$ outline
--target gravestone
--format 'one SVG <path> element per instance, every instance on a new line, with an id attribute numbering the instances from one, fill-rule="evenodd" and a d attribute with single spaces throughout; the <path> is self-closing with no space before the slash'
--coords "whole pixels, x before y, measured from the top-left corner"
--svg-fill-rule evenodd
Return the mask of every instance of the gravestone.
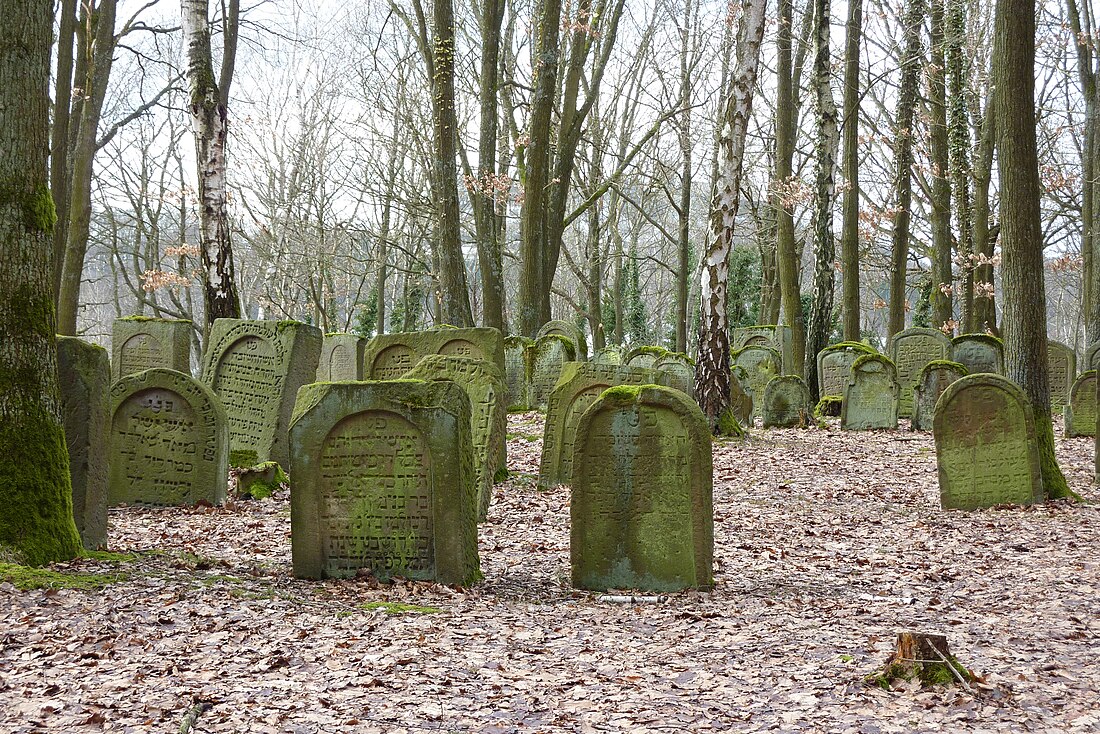
<path id="1" fill-rule="evenodd" d="M 597 351 L 590 360 L 598 364 L 621 365 L 623 362 L 621 349 L 613 346 L 608 346 Z"/>
<path id="2" fill-rule="evenodd" d="M 378 380 L 400 379 L 425 356 L 436 354 L 486 360 L 496 365 L 503 375 L 506 370 L 503 337 L 498 329 L 485 327 L 471 328 L 440 327 L 416 332 L 401 332 L 379 335 L 369 340 L 364 349 L 363 360 L 363 379 Z"/>
<path id="3" fill-rule="evenodd" d="M 113 322 L 111 356 L 112 380 L 116 380 L 123 376 L 154 368 L 165 368 L 191 374 L 190 358 L 192 321 L 188 320 L 169 319 L 140 316 L 118 318 Z"/>
<path id="4" fill-rule="evenodd" d="M 841 429 L 852 430 L 896 429 L 898 423 L 899 387 L 893 363 L 883 355 L 873 354 L 860 356 L 852 365 L 849 381 L 844 394 L 841 410 Z"/>
<path id="5" fill-rule="evenodd" d="M 685 354 L 674 352 L 669 352 L 654 363 L 653 369 L 657 374 L 657 383 L 682 391 L 691 398 L 693 394 L 695 364 L 693 360 Z"/>
<path id="6" fill-rule="evenodd" d="M 504 341 L 505 363 L 505 374 L 507 389 L 507 410 L 512 411 L 524 411 L 530 409 L 529 393 L 531 376 L 531 359 L 533 355 L 530 348 L 535 344 L 534 340 L 520 336 L 509 336 Z"/>
<path id="7" fill-rule="evenodd" d="M 287 433 L 297 391 L 303 385 L 314 381 L 323 340 L 320 329 L 294 321 L 257 321 L 217 318 L 212 327 L 204 360 L 203 381 L 218 395 L 229 422 L 231 465 L 250 466 L 273 460 L 285 467 L 289 459 Z"/>
<path id="8" fill-rule="evenodd" d="M 466 391 L 471 407 L 470 439 L 473 447 L 475 483 L 477 490 L 479 519 L 485 519 L 492 495 L 492 490 L 497 472 L 506 470 L 507 407 L 505 403 L 505 387 L 503 378 L 495 365 L 484 360 L 438 355 L 426 356 L 407 374 L 406 378 L 427 381 L 451 380 Z"/>
<path id="9" fill-rule="evenodd" d="M 1086 370 L 1095 370 L 1100 368 L 1100 341 L 1094 343 L 1087 348 L 1084 362 Z"/>
<path id="10" fill-rule="evenodd" d="M 158 368 L 123 377 L 111 386 L 110 397 L 109 504 L 114 505 L 122 503 L 162 506 L 188 506 L 203 502 L 216 505 L 224 502 L 227 488 L 229 440 L 227 417 L 218 398 L 208 386 L 181 372 Z"/>
<path id="11" fill-rule="evenodd" d="M 1064 408 L 1064 421 L 1065 433 L 1066 437 L 1095 436 L 1097 427 L 1097 370 L 1090 370 L 1081 374 L 1075 381 L 1071 390 L 1069 403 Z"/>
<path id="12" fill-rule="evenodd" d="M 769 381 L 780 374 L 780 354 L 774 348 L 749 345 L 731 354 L 731 363 L 743 368 L 747 379 L 741 383 L 742 388 L 752 397 L 754 406 L 752 417 L 761 417 L 763 410 L 765 388 Z"/>
<path id="13" fill-rule="evenodd" d="M 1052 407 L 1063 406 L 1068 402 L 1071 388 L 1076 377 L 1076 354 L 1072 349 L 1061 343 L 1054 341 L 1048 341 L 1048 372 Z"/>
<path id="14" fill-rule="evenodd" d="M 712 589 L 713 525 L 711 437 L 704 417 L 695 402 L 678 391 L 656 386 L 617 386 L 606 391 L 583 414 L 577 427 L 570 512 L 571 524 L 570 550 L 573 586 L 592 590 L 627 589 L 662 592 L 691 588 Z"/>
<path id="15" fill-rule="evenodd" d="M 942 508 L 969 510 L 1003 504 L 1029 504 L 1042 501 L 1044 496 L 1035 426 L 1030 406 L 1021 389 L 1008 379 L 994 374 L 981 373 L 966 376 L 950 384 L 936 405 L 933 431 L 936 448 L 941 504 Z"/>
<path id="16" fill-rule="evenodd" d="M 555 334 L 540 337 L 531 348 L 531 364 L 532 376 L 529 390 L 530 408 L 545 411 L 551 393 L 557 383 L 565 363 L 575 361 L 575 355 L 572 342 L 566 338 Z"/>
<path id="17" fill-rule="evenodd" d="M 356 334 L 346 333 L 330 333 L 324 335 L 316 377 L 316 382 L 354 381 L 363 379 L 362 367 L 364 348 L 367 341 Z"/>
<path id="18" fill-rule="evenodd" d="M 732 352 L 747 346 L 763 346 L 773 348 L 779 353 L 781 362 L 780 366 L 781 372 L 791 372 L 793 363 L 791 328 L 786 325 L 762 325 L 758 326 L 744 327 L 732 330 L 730 339 Z"/>
<path id="19" fill-rule="evenodd" d="M 731 368 L 730 384 L 731 390 L 731 411 L 741 427 L 750 427 L 753 423 L 753 413 L 754 405 L 752 396 L 748 394 L 742 386 L 749 380 L 745 369 L 734 364 Z"/>
<path id="20" fill-rule="evenodd" d="M 623 357 L 622 363 L 627 366 L 649 369 L 652 369 L 657 360 L 667 355 L 669 351 L 660 346 L 642 345 L 629 349 Z"/>
<path id="21" fill-rule="evenodd" d="M 991 335 L 980 333 L 959 335 L 952 340 L 952 360 L 964 366 L 969 374 L 974 374 L 984 372 L 1004 375 L 1003 343 L 1001 339 Z"/>
<path id="22" fill-rule="evenodd" d="M 654 383 L 655 373 L 648 369 L 580 362 L 568 362 L 563 367 L 558 381 L 549 398 L 545 423 L 538 483 L 540 487 L 547 488 L 571 482 L 574 445 L 577 427 L 582 414 L 608 388 L 619 385 L 638 385 Z"/>
<path id="23" fill-rule="evenodd" d="M 852 365 L 861 355 L 878 353 L 868 345 L 858 342 L 841 342 L 826 347 L 817 354 L 817 361 L 821 398 L 842 397 L 848 382 Z"/>
<path id="24" fill-rule="evenodd" d="M 949 385 L 968 374 L 967 368 L 960 363 L 939 360 L 931 362 L 924 367 L 920 373 L 914 393 L 914 407 L 910 430 L 929 431 L 933 429 L 935 407 L 940 397 Z"/>
<path id="25" fill-rule="evenodd" d="M 928 328 L 914 327 L 896 333 L 889 341 L 889 355 L 894 364 L 900 389 L 898 412 L 902 417 L 912 417 L 913 391 L 921 370 L 927 363 L 938 360 L 950 360 L 952 356 L 952 342 L 942 331 Z"/>
<path id="26" fill-rule="evenodd" d="M 108 354 L 105 349 L 73 337 L 57 336 L 58 371 L 64 431 L 68 452 L 71 478 L 73 514 L 84 548 L 94 550 L 105 547 L 107 538 L 107 513 L 109 433 L 108 429 L 111 374 Z"/>
<path id="27" fill-rule="evenodd" d="M 772 377 L 764 390 L 762 415 L 764 428 L 775 427 L 805 427 L 809 424 L 812 408 L 810 391 L 805 382 L 797 374 Z"/>
<path id="28" fill-rule="evenodd" d="M 454 382 L 403 381 L 314 384 L 302 388 L 290 428 L 291 470 L 294 483 L 291 499 L 292 556 L 294 576 L 311 579 L 353 577 L 362 568 L 383 579 L 395 576 L 464 585 L 480 579 L 477 540 L 477 499 L 470 434 L 470 405 L 466 392 Z"/>
<path id="29" fill-rule="evenodd" d="M 587 343 L 583 331 L 571 322 L 563 320 L 551 320 L 542 326 L 536 334 L 536 340 L 543 336 L 554 334 L 567 338 L 573 345 L 577 361 L 588 361 Z"/>

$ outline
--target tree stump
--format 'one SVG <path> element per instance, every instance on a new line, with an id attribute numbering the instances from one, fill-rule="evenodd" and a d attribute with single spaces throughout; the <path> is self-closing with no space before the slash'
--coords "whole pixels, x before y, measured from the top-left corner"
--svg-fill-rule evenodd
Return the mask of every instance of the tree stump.
<path id="1" fill-rule="evenodd" d="M 972 691 L 970 684 L 975 679 L 974 675 L 951 654 L 945 635 L 905 631 L 898 634 L 895 650 L 887 660 L 882 671 L 869 677 L 868 682 L 890 690 L 895 681 L 918 681 L 922 687 L 959 685 L 968 691 Z"/>

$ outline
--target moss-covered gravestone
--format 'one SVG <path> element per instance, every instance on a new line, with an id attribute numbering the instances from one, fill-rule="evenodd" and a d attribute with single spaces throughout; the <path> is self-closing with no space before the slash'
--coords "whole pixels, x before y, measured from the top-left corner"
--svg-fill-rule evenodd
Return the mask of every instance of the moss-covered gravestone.
<path id="1" fill-rule="evenodd" d="M 619 348 L 612 346 L 607 346 L 595 352 L 590 361 L 600 364 L 619 365 L 623 363 L 623 354 Z"/>
<path id="2" fill-rule="evenodd" d="M 364 350 L 363 361 L 363 379 L 378 380 L 400 379 L 425 356 L 437 354 L 487 360 L 495 365 L 505 375 L 504 339 L 499 330 L 492 328 L 465 328 L 442 327 L 429 330 L 414 332 L 402 332 L 379 335 L 369 340 Z"/>
<path id="3" fill-rule="evenodd" d="M 842 397 L 850 376 L 851 366 L 859 357 L 865 354 L 876 354 L 875 350 L 868 345 L 858 342 L 842 342 L 825 347 L 816 356 L 817 361 L 821 398 Z"/>
<path id="4" fill-rule="evenodd" d="M 168 319 L 139 316 L 131 316 L 114 320 L 112 328 L 111 366 L 113 380 L 148 369 L 165 368 L 191 374 L 190 356 L 192 322 L 188 320 Z"/>
<path id="5" fill-rule="evenodd" d="M 460 385 L 466 392 L 471 405 L 471 440 L 473 449 L 475 480 L 478 494 L 478 518 L 485 519 L 492 495 L 492 489 L 497 473 L 506 470 L 507 408 L 505 404 L 505 385 L 499 370 L 492 363 L 482 360 L 440 355 L 429 355 L 421 360 L 408 374 L 406 378 L 427 381 L 450 380 Z"/>
<path id="6" fill-rule="evenodd" d="M 654 386 L 618 386 L 605 391 L 582 415 L 577 430 L 570 511 L 572 584 L 576 587 L 595 590 L 628 589 L 662 592 L 691 588 L 712 588 L 713 526 L 711 437 L 704 417 L 695 402 L 677 390 Z"/>
<path id="7" fill-rule="evenodd" d="M 529 390 L 529 385 L 531 377 L 531 361 L 532 355 L 531 348 L 534 344 L 534 340 L 520 336 L 509 336 L 504 341 L 505 363 L 505 375 L 507 390 L 507 408 L 511 411 L 521 411 L 530 409 Z"/>
<path id="8" fill-rule="evenodd" d="M 256 321 L 218 318 L 212 326 L 204 361 L 203 380 L 218 395 L 229 421 L 231 464 L 239 466 L 250 466 L 272 460 L 285 467 L 289 459 L 287 432 L 297 392 L 301 386 L 314 381 L 323 340 L 322 332 L 315 327 L 293 321 Z"/>
<path id="9" fill-rule="evenodd" d="M 1063 344 L 1055 341 L 1048 341 L 1048 373 L 1052 406 L 1063 406 L 1068 403 L 1071 389 L 1076 376 L 1076 356 L 1075 351 Z"/>
<path id="10" fill-rule="evenodd" d="M 780 367 L 781 359 L 779 352 L 769 347 L 750 345 L 731 353 L 731 363 L 744 369 L 747 379 L 741 382 L 742 388 L 752 397 L 754 406 L 753 413 L 754 418 L 762 415 L 765 389 L 769 381 L 781 373 Z"/>
<path id="11" fill-rule="evenodd" d="M 897 378 L 900 388 L 898 411 L 902 417 L 912 417 L 913 393 L 920 372 L 927 363 L 938 360 L 950 360 L 952 356 L 952 342 L 943 332 L 928 328 L 913 327 L 897 333 L 889 341 L 889 355 L 895 366 Z"/>
<path id="12" fill-rule="evenodd" d="M 938 360 L 928 364 L 921 370 L 914 393 L 914 406 L 910 430 L 932 431 L 936 404 L 940 397 L 950 384 L 968 374 L 967 368 L 960 363 Z"/>
<path id="13" fill-rule="evenodd" d="M 730 338 L 732 352 L 747 346 L 763 346 L 772 348 L 779 353 L 781 362 L 780 367 L 781 371 L 790 372 L 793 360 L 792 351 L 792 340 L 790 327 L 785 325 L 761 325 L 733 329 Z"/>
<path id="14" fill-rule="evenodd" d="M 694 395 L 694 372 L 695 364 L 693 360 L 685 354 L 674 352 L 669 352 L 654 363 L 653 369 L 657 374 L 658 383 L 681 391 L 690 397 Z"/>
<path id="15" fill-rule="evenodd" d="M 107 536 L 108 444 L 109 396 L 111 377 L 108 353 L 105 349 L 73 337 L 57 336 L 58 374 L 61 394 L 63 422 L 71 472 L 73 516 L 84 547 L 92 550 L 105 547 Z"/>
<path id="16" fill-rule="evenodd" d="M 731 368 L 730 384 L 731 392 L 731 411 L 741 427 L 752 426 L 754 405 L 752 396 L 744 389 L 743 384 L 747 383 L 748 377 L 745 369 L 734 364 Z"/>
<path id="17" fill-rule="evenodd" d="M 627 366 L 649 369 L 653 368 L 657 360 L 670 353 L 661 346 L 641 345 L 632 348 L 623 355 L 622 363 Z"/>
<path id="18" fill-rule="evenodd" d="M 531 379 L 529 386 L 530 408 L 542 411 L 546 410 L 550 395 L 557 383 L 563 367 L 566 363 L 575 361 L 575 354 L 572 341 L 555 333 L 538 338 L 531 348 Z"/>
<path id="19" fill-rule="evenodd" d="M 1097 370 L 1090 370 L 1081 374 L 1075 381 L 1071 390 L 1069 403 L 1065 406 L 1064 413 L 1065 435 L 1068 437 L 1095 436 L 1097 427 Z"/>
<path id="20" fill-rule="evenodd" d="M 652 370 L 587 362 L 569 362 L 564 365 L 558 381 L 549 398 L 544 429 L 538 485 L 543 488 L 571 483 L 575 437 L 581 415 L 608 388 L 619 385 L 638 385 L 654 383 L 655 374 Z"/>
<path id="21" fill-rule="evenodd" d="M 169 369 L 152 369 L 124 377 L 113 384 L 110 393 L 109 504 L 123 503 L 162 506 L 186 506 L 204 502 L 217 505 L 225 501 L 227 487 L 229 439 L 226 415 L 219 400 L 210 388 L 186 374 Z"/>
<path id="22" fill-rule="evenodd" d="M 1084 365 L 1086 370 L 1095 370 L 1100 368 L 1100 341 L 1092 343 L 1087 349 L 1086 348 Z"/>
<path id="23" fill-rule="evenodd" d="M 573 345 L 577 361 L 588 361 L 588 355 L 587 343 L 583 331 L 571 322 L 563 320 L 551 320 L 542 326 L 536 334 L 536 340 L 541 337 L 552 334 L 561 336 L 569 340 Z"/>
<path id="24" fill-rule="evenodd" d="M 968 375 L 982 372 L 1000 374 L 1004 375 L 1003 341 L 997 337 L 982 333 L 960 335 L 952 340 L 953 361 L 963 365 L 967 370 Z"/>
<path id="25" fill-rule="evenodd" d="M 810 390 L 800 376 L 793 375 L 786 375 L 773 377 L 766 386 L 763 397 L 763 424 L 764 428 L 775 427 L 806 427 L 810 421 L 812 409 Z"/>
<path id="26" fill-rule="evenodd" d="M 947 388 L 936 406 L 933 431 L 936 450 L 942 508 L 969 510 L 1003 504 L 1029 504 L 1042 501 L 1044 497 L 1034 419 L 1028 402 L 1021 389 L 1008 379 L 994 374 L 980 373 L 960 378 Z"/>
<path id="27" fill-rule="evenodd" d="M 363 379 L 362 367 L 364 348 L 367 341 L 356 334 L 346 333 L 329 333 L 324 335 L 316 377 L 317 382 L 354 381 Z"/>
<path id="28" fill-rule="evenodd" d="M 292 477 L 291 510 L 293 573 L 300 578 L 354 577 L 359 569 L 368 569 L 380 579 L 396 576 L 465 585 L 480 579 L 477 540 L 477 499 L 470 434 L 470 405 L 466 392 L 454 382 L 397 381 L 313 384 L 301 389 L 290 431 Z"/>
<path id="29" fill-rule="evenodd" d="M 841 410 L 841 428 L 851 430 L 896 429 L 898 422 L 898 406 L 899 386 L 894 365 L 887 357 L 877 354 L 860 356 L 852 365 L 849 381 L 844 394 Z"/>

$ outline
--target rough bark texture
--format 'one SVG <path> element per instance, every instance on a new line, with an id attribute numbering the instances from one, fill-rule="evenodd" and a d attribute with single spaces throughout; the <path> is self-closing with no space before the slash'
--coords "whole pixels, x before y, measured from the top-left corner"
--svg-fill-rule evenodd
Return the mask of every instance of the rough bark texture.
<path id="1" fill-rule="evenodd" d="M 996 110 L 991 99 L 987 102 L 974 169 L 973 234 L 973 247 L 976 255 L 992 258 L 998 229 L 992 226 L 991 219 L 990 191 L 996 135 Z M 997 331 L 995 297 L 985 297 L 976 293 L 973 306 L 973 322 L 971 332 Z M 992 285 L 994 276 L 992 264 L 986 264 L 972 269 L 975 288 L 983 284 Z"/>
<path id="2" fill-rule="evenodd" d="M 68 205 L 70 178 L 70 168 L 68 163 L 70 115 L 72 95 L 77 6 L 76 0 L 61 0 L 59 7 L 59 26 L 57 42 L 57 61 L 55 77 L 55 97 L 53 101 L 53 116 L 51 128 L 50 159 L 50 188 L 55 204 L 57 219 L 53 234 L 53 262 L 59 265 L 64 262 L 64 254 L 67 241 Z M 61 278 L 61 267 L 54 267 L 53 282 L 55 303 L 59 297 Z"/>
<path id="3" fill-rule="evenodd" d="M 844 85 L 844 153 L 843 166 L 846 183 L 843 202 L 842 260 L 843 340 L 848 341 L 860 341 L 859 248 L 859 145 L 858 141 L 860 100 L 859 80 L 862 15 L 862 0 L 849 0 L 846 33 L 846 52 Z"/>
<path id="4" fill-rule="evenodd" d="M 504 14 L 505 0 L 483 0 L 479 22 L 481 34 L 480 125 L 477 191 L 471 197 L 474 202 L 479 264 L 481 272 L 483 311 L 483 325 L 505 331 L 503 269 L 501 242 L 503 218 L 498 211 L 498 193 L 493 184 L 496 172 L 496 154 L 499 122 L 498 117 L 497 90 L 499 76 L 500 32 Z"/>
<path id="5" fill-rule="evenodd" d="M 14 560 L 36 565 L 74 557 L 82 547 L 73 518 L 67 451 L 62 426 L 56 362 L 52 231 L 56 217 L 48 186 L 47 156 L 49 149 L 48 90 L 53 3 L 48 0 L 0 0 L 0 107 L 0 501 L 0 560 Z"/>
<path id="6" fill-rule="evenodd" d="M 681 186 L 679 203 L 677 207 L 678 223 L 678 258 L 676 280 L 676 351 L 686 354 L 688 338 L 688 300 L 691 260 L 690 226 L 690 211 L 692 188 L 692 151 L 693 143 L 691 135 L 692 115 L 692 78 L 690 74 L 690 57 L 693 20 L 691 0 L 685 0 L 683 22 L 679 29 L 681 36 L 680 63 L 680 82 L 681 86 L 679 139 L 681 156 Z"/>
<path id="7" fill-rule="evenodd" d="M 945 37 L 945 48 L 948 79 L 948 123 L 950 175 L 958 235 L 957 252 L 962 269 L 961 275 L 963 291 L 960 297 L 961 333 L 974 333 L 979 327 L 974 320 L 974 281 L 971 257 L 973 250 L 971 179 L 972 173 L 970 159 L 971 137 L 967 101 L 970 95 L 968 67 L 963 52 L 966 41 L 966 0 L 948 0 Z"/>
<path id="8" fill-rule="evenodd" d="M 951 186 L 949 178 L 949 143 L 947 123 L 945 61 L 945 16 L 943 0 L 932 0 L 930 7 L 931 35 L 931 62 L 928 68 L 932 175 L 931 215 L 933 255 L 932 272 L 932 327 L 946 330 L 953 315 L 952 280 Z"/>

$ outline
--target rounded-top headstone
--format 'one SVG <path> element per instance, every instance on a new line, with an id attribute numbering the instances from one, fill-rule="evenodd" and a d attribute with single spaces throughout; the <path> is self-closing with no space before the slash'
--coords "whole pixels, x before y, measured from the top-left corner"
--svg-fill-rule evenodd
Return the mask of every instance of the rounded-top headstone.
<path id="1" fill-rule="evenodd" d="M 860 342 L 841 342 L 826 347 L 819 352 L 816 358 L 817 362 L 821 397 L 842 397 L 850 375 L 851 366 L 861 355 L 878 353 L 873 348 Z"/>
<path id="2" fill-rule="evenodd" d="M 655 361 L 653 368 L 657 375 L 657 381 L 661 384 L 681 391 L 690 397 L 694 395 L 694 382 L 695 362 L 688 355 L 676 352 L 670 352 Z"/>
<path id="3" fill-rule="evenodd" d="M 747 380 L 741 383 L 743 389 L 752 396 L 754 405 L 753 417 L 762 416 L 763 410 L 765 388 L 770 380 L 780 374 L 781 357 L 778 351 L 769 347 L 749 345 L 731 353 L 731 364 L 742 367 L 746 374 Z"/>
<path id="4" fill-rule="evenodd" d="M 619 365 L 623 363 L 623 355 L 620 349 L 614 346 L 607 346 L 595 352 L 591 359 L 592 362 L 599 364 Z"/>
<path id="5" fill-rule="evenodd" d="M 805 382 L 798 375 L 784 375 L 771 378 L 765 389 L 763 399 L 763 424 L 764 428 L 775 427 L 805 427 L 809 424 L 812 408 L 810 391 Z"/>
<path id="6" fill-rule="evenodd" d="M 866 354 L 861 356 L 852 364 L 849 381 L 844 394 L 841 410 L 841 428 L 848 430 L 896 429 L 898 422 L 898 409 L 899 387 L 893 362 L 882 354 Z"/>
<path id="7" fill-rule="evenodd" d="M 921 370 L 914 393 L 914 408 L 910 429 L 915 430 L 928 431 L 932 430 L 936 404 L 947 387 L 955 381 L 968 374 L 967 367 L 957 362 L 938 360 L 929 363 Z"/>
<path id="8" fill-rule="evenodd" d="M 505 365 L 505 377 L 507 389 L 507 407 L 508 411 L 519 410 L 528 410 L 530 406 L 530 384 L 532 377 L 532 367 L 531 360 L 533 356 L 531 349 L 536 342 L 532 339 L 521 336 L 510 336 L 504 339 Z"/>
<path id="9" fill-rule="evenodd" d="M 541 337 L 552 334 L 561 336 L 567 339 L 573 344 L 576 361 L 587 361 L 588 357 L 587 343 L 583 331 L 571 322 L 563 320 L 551 320 L 542 326 L 536 334 L 536 340 Z"/>
<path id="10" fill-rule="evenodd" d="M 951 339 L 937 329 L 913 327 L 897 333 L 892 336 L 889 343 L 889 355 L 895 366 L 897 378 L 900 388 L 898 412 L 903 417 L 911 417 L 912 412 L 913 392 L 921 369 L 929 362 L 939 360 L 950 360 L 952 356 L 952 346 Z"/>
<path id="11" fill-rule="evenodd" d="M 1097 370 L 1089 370 L 1079 375 L 1072 387 L 1069 401 L 1064 408 L 1064 424 L 1066 437 L 1095 436 L 1097 427 Z"/>
<path id="12" fill-rule="evenodd" d="M 952 340 L 953 361 L 963 365 L 969 374 L 982 373 L 1004 374 L 1004 353 L 1002 340 L 992 335 L 981 333 L 959 335 Z"/>
<path id="13" fill-rule="evenodd" d="M 1048 374 L 1052 406 L 1064 406 L 1069 400 L 1071 387 L 1076 377 L 1076 354 L 1074 350 L 1062 343 L 1051 340 L 1048 344 Z"/>
<path id="14" fill-rule="evenodd" d="M 641 345 L 632 348 L 623 355 L 623 364 L 629 366 L 650 369 L 653 367 L 657 360 L 665 356 L 669 353 L 667 349 L 659 346 L 645 345 Z"/>
<path id="15" fill-rule="evenodd" d="M 530 404 L 532 408 L 545 411 L 551 393 L 557 383 L 563 367 L 566 363 L 576 361 L 573 342 L 566 337 L 555 334 L 549 334 L 537 339 L 531 350 L 531 362 L 532 376 L 530 386 Z"/>

